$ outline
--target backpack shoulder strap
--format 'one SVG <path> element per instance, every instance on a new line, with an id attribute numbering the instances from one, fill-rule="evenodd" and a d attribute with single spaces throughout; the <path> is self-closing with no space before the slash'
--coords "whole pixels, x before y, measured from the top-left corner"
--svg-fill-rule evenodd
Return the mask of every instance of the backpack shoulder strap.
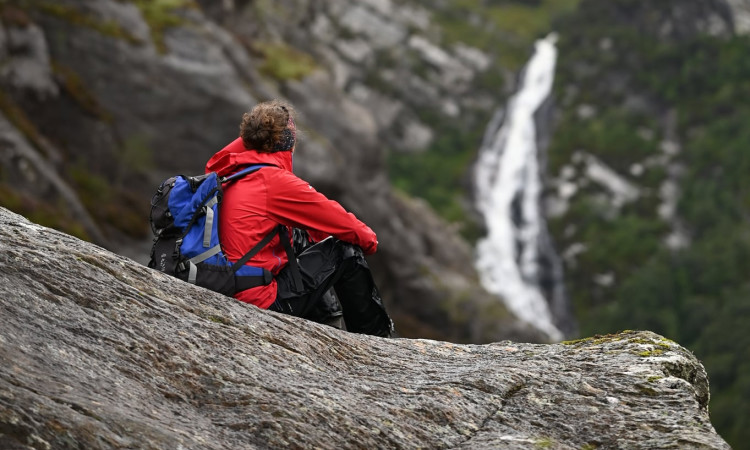
<path id="1" fill-rule="evenodd" d="M 272 164 L 257 164 L 246 167 L 235 173 L 219 179 L 219 182 L 222 184 L 236 180 L 256 171 L 263 167 L 269 166 Z"/>
<path id="2" fill-rule="evenodd" d="M 264 247 L 272 240 L 275 235 L 281 232 L 279 228 L 284 226 L 279 225 L 270 232 L 241 258 L 233 264 L 232 268 L 232 272 L 236 272 L 244 265 Z"/>
<path id="3" fill-rule="evenodd" d="M 256 254 L 272 240 L 274 236 L 278 235 L 283 246 L 287 254 L 289 267 L 290 266 L 296 287 L 300 293 L 303 289 L 303 285 L 296 257 L 291 247 L 286 227 L 282 225 L 278 225 L 240 259 L 232 265 L 232 272 L 235 273 Z"/>
<path id="4" fill-rule="evenodd" d="M 279 225 L 279 236 L 282 244 L 288 257 L 288 262 L 289 266 L 292 271 L 292 275 L 298 292 L 302 292 L 304 287 L 303 285 L 298 262 L 290 243 L 290 238 L 287 233 L 287 229 L 284 225 Z"/>

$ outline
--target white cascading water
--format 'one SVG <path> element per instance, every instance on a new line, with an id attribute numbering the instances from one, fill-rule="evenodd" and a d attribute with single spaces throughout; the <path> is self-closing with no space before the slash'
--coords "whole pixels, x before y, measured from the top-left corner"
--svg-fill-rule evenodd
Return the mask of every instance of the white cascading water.
<path id="1" fill-rule="evenodd" d="M 538 159 L 534 114 L 551 93 L 557 54 L 556 35 L 552 34 L 536 42 L 534 54 L 526 66 L 519 91 L 509 101 L 502 126 L 488 129 L 494 134 L 485 136 L 475 169 L 477 208 L 484 218 L 488 233 L 477 245 L 477 267 L 483 286 L 489 291 L 502 297 L 510 310 L 523 320 L 544 332 L 553 340 L 561 340 L 563 335 L 554 324 L 550 309 L 539 287 L 539 237 L 543 225 L 540 206 L 541 182 Z"/>

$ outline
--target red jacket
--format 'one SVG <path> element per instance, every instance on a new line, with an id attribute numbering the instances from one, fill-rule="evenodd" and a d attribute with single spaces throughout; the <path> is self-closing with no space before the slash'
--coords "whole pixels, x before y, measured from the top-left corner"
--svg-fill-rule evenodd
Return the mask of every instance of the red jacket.
<path id="1" fill-rule="evenodd" d="M 242 139 L 238 138 L 213 156 L 206 165 L 206 172 L 216 172 L 220 176 L 230 175 L 249 165 L 262 163 L 271 165 L 228 184 L 225 188 L 220 212 L 219 231 L 224 253 L 232 262 L 239 259 L 279 224 L 308 230 L 313 239 L 320 240 L 329 236 L 360 246 L 366 254 L 373 254 L 377 248 L 377 236 L 369 227 L 343 208 L 339 203 L 330 200 L 292 173 L 292 151 L 265 153 L 245 149 Z M 251 259 L 248 264 L 270 270 L 275 275 L 286 265 L 288 258 L 277 235 L 271 242 Z M 277 285 L 275 280 L 269 285 L 252 288 L 234 295 L 239 300 L 266 309 L 276 300 Z"/>

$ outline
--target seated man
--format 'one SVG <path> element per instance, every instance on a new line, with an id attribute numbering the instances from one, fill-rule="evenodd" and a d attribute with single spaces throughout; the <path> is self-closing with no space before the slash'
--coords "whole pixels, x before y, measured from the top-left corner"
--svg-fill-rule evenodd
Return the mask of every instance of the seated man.
<path id="1" fill-rule="evenodd" d="M 346 329 L 352 332 L 391 337 L 393 332 L 392 322 L 387 314 L 364 256 L 375 253 L 378 244 L 376 233 L 336 202 L 329 199 L 292 173 L 292 158 L 297 143 L 293 109 L 289 104 L 275 100 L 256 105 L 251 111 L 243 115 L 239 137 L 213 156 L 206 165 L 206 172 L 216 172 L 222 177 L 230 175 L 246 167 L 261 164 L 267 166 L 225 186 L 219 225 L 223 250 L 230 260 L 237 261 L 249 250 L 280 225 L 286 227 L 288 233 L 277 235 L 246 263 L 269 270 L 274 275 L 269 284 L 240 291 L 234 298 L 262 308 L 328 323 L 338 314 L 327 291 L 333 288 L 340 302 Z M 286 250 L 290 245 L 281 239 L 291 240 L 292 228 L 304 229 L 315 243 L 305 249 L 290 261 Z M 319 317 L 324 310 L 329 317 Z"/>

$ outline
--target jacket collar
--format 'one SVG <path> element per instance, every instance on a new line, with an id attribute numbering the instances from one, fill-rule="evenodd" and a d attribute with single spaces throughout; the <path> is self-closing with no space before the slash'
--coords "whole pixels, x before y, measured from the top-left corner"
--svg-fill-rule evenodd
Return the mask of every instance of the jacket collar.
<path id="1" fill-rule="evenodd" d="M 241 138 L 237 138 L 223 149 L 212 156 L 207 163 L 205 168 L 206 173 L 215 172 L 221 177 L 233 174 L 245 166 L 255 164 L 270 164 L 291 172 L 293 167 L 291 151 L 281 151 L 272 153 L 260 152 L 250 149 L 245 148 L 244 144 Z"/>

